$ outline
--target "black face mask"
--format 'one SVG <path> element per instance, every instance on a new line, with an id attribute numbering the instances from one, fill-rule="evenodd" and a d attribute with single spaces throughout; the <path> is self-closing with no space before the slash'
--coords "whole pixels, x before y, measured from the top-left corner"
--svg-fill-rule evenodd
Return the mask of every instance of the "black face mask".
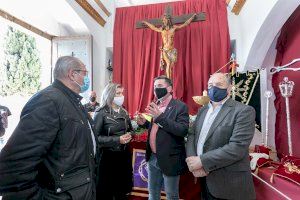
<path id="1" fill-rule="evenodd" d="M 95 102 L 96 101 L 96 97 L 90 97 L 90 101 L 93 102 Z"/>
<path id="2" fill-rule="evenodd" d="M 157 98 L 160 99 L 165 96 L 168 92 L 166 88 L 155 88 L 155 93 Z"/>

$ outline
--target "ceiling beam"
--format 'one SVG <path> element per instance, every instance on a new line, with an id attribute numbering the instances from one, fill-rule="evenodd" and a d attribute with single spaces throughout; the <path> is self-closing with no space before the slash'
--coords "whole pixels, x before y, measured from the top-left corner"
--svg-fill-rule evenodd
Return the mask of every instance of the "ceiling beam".
<path id="1" fill-rule="evenodd" d="M 240 15 L 239 14 L 244 5 L 246 1 L 247 0 L 226 0 L 226 4 L 228 5 L 232 3 L 230 2 L 233 1 L 234 3 L 233 7 L 231 11 L 233 13 L 236 15 Z"/>
<path id="2" fill-rule="evenodd" d="M 98 24 L 100 24 L 103 28 L 106 22 L 100 15 L 87 1 L 88 0 L 74 0 L 92 17 Z"/>
<path id="3" fill-rule="evenodd" d="M 49 40 L 53 40 L 51 39 L 55 37 L 56 36 L 47 33 L 37 28 L 22 20 L 17 18 L 5 11 L 1 9 L 0 10 L 0 16 L 6 19 L 7 20 L 19 25 L 24 28 L 35 33 L 40 36 L 45 38 Z"/>
<path id="4" fill-rule="evenodd" d="M 94 0 L 97 4 L 108 17 L 112 15 L 111 14 L 105 6 L 100 0 Z"/>

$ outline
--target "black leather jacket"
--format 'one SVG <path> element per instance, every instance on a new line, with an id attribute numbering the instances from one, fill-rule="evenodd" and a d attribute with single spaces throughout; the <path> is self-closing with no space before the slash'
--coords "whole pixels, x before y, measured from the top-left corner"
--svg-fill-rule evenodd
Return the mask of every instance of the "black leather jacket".
<path id="1" fill-rule="evenodd" d="M 120 108 L 120 112 L 119 113 L 114 111 L 110 107 L 106 106 L 105 107 L 97 109 L 94 116 L 94 119 L 96 134 L 98 136 L 98 140 L 100 147 L 114 151 L 118 151 L 123 150 L 125 149 L 125 145 L 121 145 L 120 142 L 120 136 L 126 134 L 126 132 L 132 132 L 132 127 L 130 119 L 126 111 L 122 108 Z"/>
<path id="2" fill-rule="evenodd" d="M 58 81 L 55 81 L 52 85 L 34 95 L 27 103 L 23 109 L 19 123 L 6 145 L 2 150 L 0 156 L 0 195 L 3 194 L 3 199 L 70 199 L 70 194 L 73 199 L 88 200 L 95 199 L 96 164 L 99 159 L 94 157 L 92 137 L 88 122 L 93 126 L 93 122 L 80 103 L 81 97 L 75 93 Z M 100 154 L 96 152 L 96 156 Z"/>

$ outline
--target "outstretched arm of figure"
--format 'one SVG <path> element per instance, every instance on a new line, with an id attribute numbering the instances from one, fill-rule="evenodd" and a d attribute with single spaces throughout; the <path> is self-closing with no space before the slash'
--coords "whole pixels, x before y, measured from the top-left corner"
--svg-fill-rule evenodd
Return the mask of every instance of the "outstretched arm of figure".
<path id="1" fill-rule="evenodd" d="M 156 26 L 148 22 L 144 21 L 142 23 L 146 25 L 152 30 L 156 31 L 157 32 L 161 32 L 161 29 L 156 27 Z"/>
<path id="2" fill-rule="evenodd" d="M 194 18 L 195 18 L 197 14 L 193 14 L 192 17 L 189 18 L 186 22 L 181 25 L 177 26 L 175 24 L 174 28 L 177 30 L 182 28 L 190 24 Z"/>

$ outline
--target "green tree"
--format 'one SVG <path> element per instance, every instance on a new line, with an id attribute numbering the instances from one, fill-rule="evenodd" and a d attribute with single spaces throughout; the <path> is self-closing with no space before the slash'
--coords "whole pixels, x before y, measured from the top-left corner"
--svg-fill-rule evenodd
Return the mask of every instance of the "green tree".
<path id="1" fill-rule="evenodd" d="M 5 38 L 4 51 L 4 62 L 1 66 L 0 73 L 1 73 L 0 80 L 0 94 L 5 96 L 15 94 L 29 95 L 33 94 L 39 90 L 41 86 L 40 78 L 41 74 L 41 64 L 38 51 L 36 47 L 36 43 L 34 38 L 22 32 L 11 27 L 9 27 Z"/>

